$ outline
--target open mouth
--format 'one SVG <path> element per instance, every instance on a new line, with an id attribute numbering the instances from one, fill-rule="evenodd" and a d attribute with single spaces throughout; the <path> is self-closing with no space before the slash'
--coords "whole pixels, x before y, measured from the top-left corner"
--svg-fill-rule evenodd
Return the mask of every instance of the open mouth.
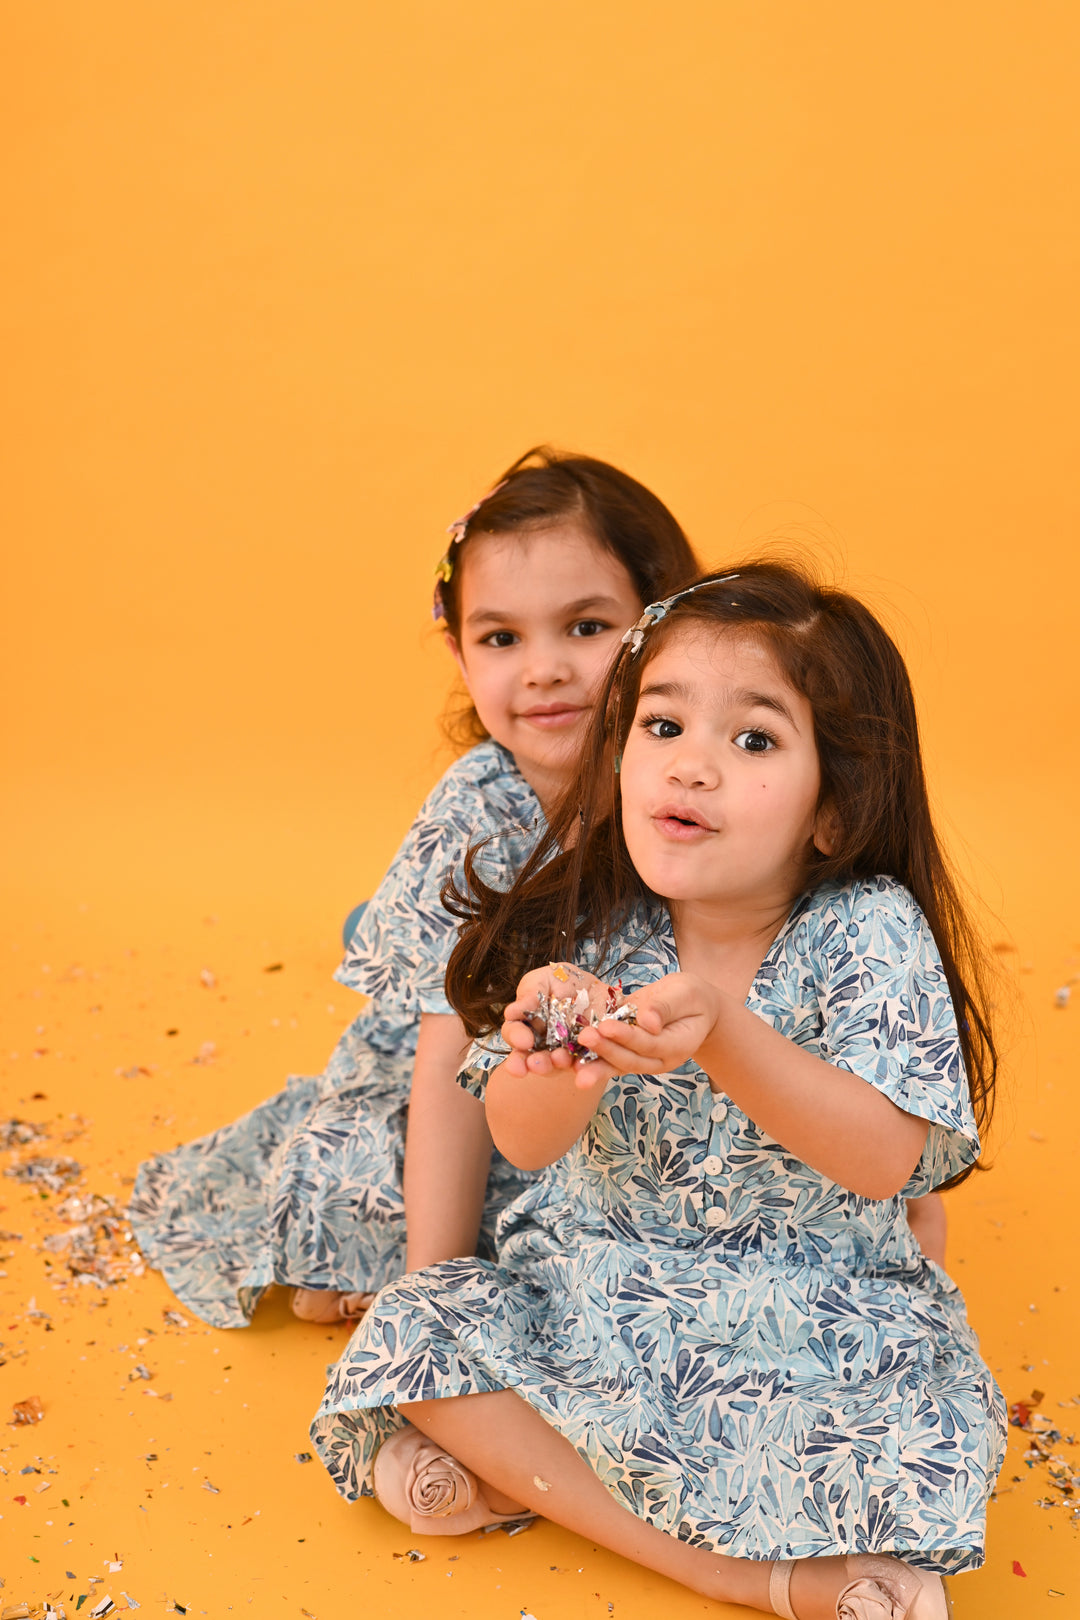
<path id="1" fill-rule="evenodd" d="M 690 838 L 716 833 L 716 828 L 709 824 L 701 813 L 692 807 L 684 805 L 666 805 L 654 814 L 653 820 L 664 833 L 675 838 Z"/>

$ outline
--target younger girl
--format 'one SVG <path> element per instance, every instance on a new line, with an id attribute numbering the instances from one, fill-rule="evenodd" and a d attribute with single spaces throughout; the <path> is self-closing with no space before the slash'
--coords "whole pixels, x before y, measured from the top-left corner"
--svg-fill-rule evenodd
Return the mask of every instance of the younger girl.
<path id="1" fill-rule="evenodd" d="M 976 1162 L 996 1072 L 973 939 L 931 825 L 908 675 L 890 638 L 859 602 L 776 564 L 750 564 L 651 607 L 631 632 L 594 727 L 577 782 L 509 893 L 498 893 L 470 861 L 471 918 L 449 965 L 447 992 L 470 1032 L 484 1038 L 465 1071 L 510 1162 L 545 1172 L 503 1217 L 497 1264 L 457 1259 L 385 1289 L 339 1365 L 311 1432 L 343 1489 L 363 1484 L 362 1447 L 390 1435 L 375 1461 L 374 1486 L 386 1506 L 415 1529 L 451 1533 L 515 1508 L 534 1510 L 702 1593 L 800 1620 L 935 1620 L 947 1612 L 940 1575 L 982 1562 L 986 1502 L 1003 1453 L 1002 1403 L 949 1278 L 921 1254 L 905 1219 L 904 1198 L 964 1178 Z M 537 995 L 604 994 L 592 974 L 621 983 L 637 1022 L 604 1021 L 576 1037 L 591 1061 L 533 1048 Z M 568 962 L 524 973 L 545 956 Z"/>
<path id="2" fill-rule="evenodd" d="M 337 979 L 372 998 L 344 1034 L 321 1077 L 298 1080 L 236 1122 L 141 1166 L 130 1211 L 137 1240 L 185 1305 L 216 1326 L 244 1326 L 273 1281 L 297 1286 L 294 1308 L 307 1319 L 329 1321 L 360 1313 L 373 1292 L 406 1268 L 405 1201 L 409 1200 L 409 1265 L 474 1253 L 482 1224 L 489 1253 L 495 1217 L 528 1180 L 492 1154 L 482 1109 L 453 1083 L 468 1039 L 444 996 L 443 979 L 456 928 L 439 895 L 471 839 L 490 834 L 490 869 L 505 885 L 531 848 L 550 802 L 566 787 L 596 695 L 624 632 L 654 593 L 686 583 L 698 570 L 688 541 L 668 509 L 641 484 L 603 461 L 540 450 L 519 459 L 490 494 L 451 528 L 451 545 L 439 568 L 435 611 L 468 686 L 474 707 L 458 721 L 474 744 L 433 790 L 368 908 Z M 404 1136 L 411 1087 L 413 1100 L 407 1155 Z"/>

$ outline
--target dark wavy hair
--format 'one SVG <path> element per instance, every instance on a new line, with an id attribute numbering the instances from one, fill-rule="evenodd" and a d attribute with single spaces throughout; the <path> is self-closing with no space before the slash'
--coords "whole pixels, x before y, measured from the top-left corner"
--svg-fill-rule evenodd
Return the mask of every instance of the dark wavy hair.
<path id="1" fill-rule="evenodd" d="M 460 643 L 460 587 L 470 539 L 480 534 L 523 532 L 574 518 L 627 569 L 643 606 L 688 584 L 700 571 L 701 566 L 681 526 L 663 502 L 645 486 L 616 467 L 601 460 L 540 446 L 528 450 L 503 473 L 492 491 L 470 515 L 463 538 L 451 547 L 452 575 L 437 588 L 447 630 Z M 463 748 L 485 740 L 488 734 L 468 697 L 449 707 L 442 722 L 451 743 Z"/>
<path id="2" fill-rule="evenodd" d="M 636 907 L 663 905 L 636 874 L 623 839 L 616 759 L 622 752 L 635 712 L 643 673 L 671 636 L 691 625 L 749 635 L 769 649 L 787 680 L 811 704 L 821 773 L 821 801 L 836 812 L 836 845 L 830 856 L 814 852 L 805 887 L 890 874 L 913 894 L 936 940 L 954 1006 L 975 1116 L 981 1131 L 990 1123 L 999 1060 L 991 1027 L 988 960 L 935 832 L 927 794 L 913 694 L 905 664 L 893 641 L 870 611 L 849 593 L 821 585 L 799 564 L 753 559 L 711 576 L 647 632 L 639 654 L 624 645 L 601 696 L 574 780 L 550 819 L 548 829 L 508 892 L 488 888 L 478 871 L 479 846 L 466 856 L 464 892 L 449 884 L 443 900 L 464 922 L 446 974 L 446 995 L 474 1039 L 493 1032 L 522 975 L 541 961 L 569 958 L 578 941 L 592 941 L 599 972 L 615 947 L 618 927 Z"/>

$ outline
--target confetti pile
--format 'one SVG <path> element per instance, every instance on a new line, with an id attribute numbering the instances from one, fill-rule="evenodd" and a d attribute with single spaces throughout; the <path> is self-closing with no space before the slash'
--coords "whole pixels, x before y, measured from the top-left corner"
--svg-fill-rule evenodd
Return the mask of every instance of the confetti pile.
<path id="1" fill-rule="evenodd" d="M 1080 1459 L 1070 1460 L 1061 1453 L 1061 1447 L 1076 1448 L 1078 1441 L 1075 1433 L 1064 1433 L 1060 1427 L 1038 1410 L 1045 1398 L 1044 1392 L 1036 1388 L 1026 1400 L 1013 1403 L 1009 1408 L 1010 1425 L 1023 1431 L 1030 1439 L 1023 1459 L 1029 1469 L 1044 1466 L 1049 1489 L 1060 1494 L 1045 1496 L 1037 1500 L 1036 1506 L 1046 1509 L 1065 1507 L 1073 1527 L 1080 1527 Z M 1058 1403 L 1061 1408 L 1080 1408 L 1080 1395 L 1070 1400 Z"/>
<path id="2" fill-rule="evenodd" d="M 49 1194 L 67 1192 L 67 1196 L 51 1210 L 66 1226 L 43 1237 L 41 1248 L 64 1267 L 53 1269 L 51 1281 L 60 1291 L 72 1283 L 104 1289 L 128 1278 L 141 1276 L 146 1268 L 122 1208 L 109 1196 L 74 1190 L 73 1184 L 83 1176 L 83 1166 L 72 1157 L 25 1152 L 48 1138 L 49 1125 L 12 1118 L 0 1122 L 0 1148 L 8 1148 L 12 1160 L 3 1175 L 37 1188 L 47 1203 Z M 75 1128 L 64 1133 L 65 1141 L 81 1134 L 87 1122 L 79 1118 Z M 19 1233 L 4 1233 L 3 1238 L 17 1238 Z"/>
<path id="3" fill-rule="evenodd" d="M 55 1210 L 56 1215 L 68 1224 L 67 1230 L 61 1230 L 44 1237 L 43 1248 L 64 1261 L 71 1280 L 80 1285 L 94 1285 L 102 1289 L 130 1277 L 140 1277 L 145 1270 L 145 1263 L 133 1240 L 131 1229 L 123 1213 L 111 1198 L 94 1193 L 83 1194 L 72 1192 Z M 70 1279 L 60 1278 L 61 1286 Z"/>
<path id="4" fill-rule="evenodd" d="M 632 1002 L 621 1002 L 621 984 L 605 989 L 605 1002 L 599 1014 L 593 1007 L 589 992 L 585 987 L 575 994 L 562 998 L 538 991 L 538 1010 L 528 1021 L 534 1035 L 536 1050 L 564 1049 L 583 1062 L 596 1061 L 597 1054 L 578 1043 L 577 1036 L 586 1027 L 596 1027 L 603 1019 L 636 1023 L 636 1008 Z M 562 969 L 562 977 L 568 977 Z"/>

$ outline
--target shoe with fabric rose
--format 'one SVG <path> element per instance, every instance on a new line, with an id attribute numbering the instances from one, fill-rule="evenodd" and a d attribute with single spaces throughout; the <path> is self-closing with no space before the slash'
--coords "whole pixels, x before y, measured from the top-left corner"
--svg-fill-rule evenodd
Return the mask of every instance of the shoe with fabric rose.
<path id="1" fill-rule="evenodd" d="M 382 1507 L 416 1533 L 428 1535 L 460 1535 L 489 1525 L 527 1520 L 536 1516 L 523 1509 L 519 1512 L 497 1513 L 488 1505 L 476 1476 L 408 1423 L 380 1446 L 373 1465 L 372 1481 L 375 1494 Z"/>
<path id="2" fill-rule="evenodd" d="M 868 1555 L 851 1555 L 842 1560 L 843 1577 L 846 1582 L 836 1601 L 835 1620 L 949 1620 L 953 1610 L 941 1576 L 915 1569 L 898 1559 Z M 799 1620 L 788 1594 L 796 1561 L 779 1560 L 773 1563 L 770 1570 L 769 1601 L 773 1612 L 784 1620 Z"/>

